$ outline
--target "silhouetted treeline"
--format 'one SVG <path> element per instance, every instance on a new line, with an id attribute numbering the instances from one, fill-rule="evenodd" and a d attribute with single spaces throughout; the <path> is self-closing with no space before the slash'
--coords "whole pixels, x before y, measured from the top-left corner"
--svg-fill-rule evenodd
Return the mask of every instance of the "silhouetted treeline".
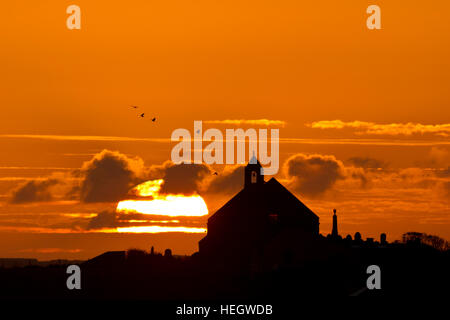
<path id="1" fill-rule="evenodd" d="M 430 246 L 437 250 L 444 251 L 450 250 L 450 242 L 435 235 L 429 235 L 425 233 L 413 232 L 408 232 L 402 235 L 402 242 L 406 244 L 415 245 L 425 245 Z"/>

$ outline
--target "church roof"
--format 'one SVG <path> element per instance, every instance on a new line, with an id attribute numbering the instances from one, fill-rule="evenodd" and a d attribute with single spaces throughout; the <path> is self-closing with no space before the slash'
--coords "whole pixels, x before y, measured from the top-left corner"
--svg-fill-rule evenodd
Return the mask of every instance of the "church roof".
<path id="1" fill-rule="evenodd" d="M 272 178 L 266 182 L 257 190 L 252 190 L 244 188 L 211 216 L 207 221 L 212 221 L 223 215 L 241 214 L 243 210 L 250 212 L 255 210 L 261 212 L 271 212 L 275 213 L 279 211 L 288 211 L 294 214 L 300 214 L 305 215 L 313 219 L 318 219 L 318 217 L 304 204 L 294 195 L 289 191 L 274 178 Z"/>
<path id="2" fill-rule="evenodd" d="M 310 209 L 293 194 L 286 188 L 281 184 L 274 178 L 272 178 L 264 184 L 266 190 L 265 190 L 267 194 L 271 195 L 268 200 L 271 202 L 275 202 L 275 204 L 281 204 L 285 205 L 294 206 L 302 209 L 303 213 L 318 218 Z"/>

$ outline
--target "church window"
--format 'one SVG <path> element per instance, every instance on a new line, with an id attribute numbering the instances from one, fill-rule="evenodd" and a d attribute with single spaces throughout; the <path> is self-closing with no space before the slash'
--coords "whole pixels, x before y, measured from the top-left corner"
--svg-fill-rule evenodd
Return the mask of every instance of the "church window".
<path id="1" fill-rule="evenodd" d="M 251 174 L 251 183 L 256 183 L 257 181 L 257 175 L 255 171 L 252 171 Z"/>

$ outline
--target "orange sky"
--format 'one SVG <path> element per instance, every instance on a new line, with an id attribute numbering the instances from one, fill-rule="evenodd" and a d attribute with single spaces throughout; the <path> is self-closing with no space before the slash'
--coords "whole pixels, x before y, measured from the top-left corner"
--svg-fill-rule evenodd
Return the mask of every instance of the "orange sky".
<path id="1" fill-rule="evenodd" d="M 67 199 L 61 196 L 77 178 L 71 173 L 105 149 L 116 151 L 129 157 L 140 157 L 147 169 L 161 165 L 170 158 L 170 134 L 176 128 L 193 129 L 193 120 L 266 119 L 285 121 L 286 125 L 280 128 L 280 164 L 287 165 L 288 158 L 308 163 L 313 155 L 337 165 L 341 175 L 319 193 L 310 193 L 306 182 L 315 183 L 314 177 L 305 182 L 281 169 L 277 177 L 321 218 L 321 233 L 330 233 L 332 208 L 337 207 L 341 234 L 360 232 L 364 235 L 379 238 L 379 233 L 386 232 L 389 240 L 399 239 L 404 231 L 423 231 L 450 239 L 449 175 L 450 155 L 450 60 L 450 22 L 445 13 L 450 11 L 448 1 L 330 1 L 309 2 L 295 1 L 128 1 L 119 5 L 108 1 L 48 1 L 3 3 L 0 15 L 0 107 L 0 257 L 87 258 L 106 250 L 156 246 L 160 251 L 172 246 L 175 253 L 193 253 L 200 235 L 155 235 L 112 235 L 71 232 L 73 238 L 65 233 L 75 219 L 66 214 L 95 214 L 115 207 L 116 203 L 84 203 L 78 198 Z M 53 200 L 16 204 L 11 203 L 12 194 L 27 182 L 44 180 L 52 176 L 67 183 L 55 185 Z M 67 30 L 65 7 L 74 3 L 81 7 L 82 30 Z M 367 30 L 365 9 L 372 3 L 381 7 L 382 30 Z M 204 196 L 211 213 L 233 195 L 227 194 L 204 189 Z M 139 119 L 129 105 L 137 105 L 149 116 L 157 116 L 158 122 Z M 320 121 L 342 120 L 346 127 L 323 128 Z M 210 124 L 205 126 L 223 129 L 237 126 Z M 424 131 L 405 134 L 404 127 L 420 129 Z M 46 230 L 49 234 L 32 233 L 36 228 Z M 353 120 L 367 123 L 352 127 Z"/>

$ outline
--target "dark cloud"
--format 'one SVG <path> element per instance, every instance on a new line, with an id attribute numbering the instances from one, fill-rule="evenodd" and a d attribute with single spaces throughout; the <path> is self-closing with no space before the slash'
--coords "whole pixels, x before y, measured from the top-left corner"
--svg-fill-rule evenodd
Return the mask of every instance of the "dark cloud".
<path id="1" fill-rule="evenodd" d="M 357 167 L 368 168 L 383 168 L 387 167 L 387 163 L 381 160 L 376 159 L 368 157 L 353 157 L 346 160 L 350 163 Z"/>
<path id="2" fill-rule="evenodd" d="M 130 189 L 134 186 L 146 180 L 146 171 L 142 159 L 138 158 L 130 158 L 118 152 L 104 150 L 100 153 L 95 155 L 93 159 L 85 163 L 81 169 L 77 173 L 82 179 L 79 190 L 81 202 L 111 202 L 118 201 L 124 198 Z"/>
<path id="3" fill-rule="evenodd" d="M 241 165 L 231 166 L 225 168 L 220 175 L 214 176 L 210 183 L 208 187 L 208 192 L 215 193 L 219 193 L 230 194 L 234 193 L 238 191 L 243 188 L 244 182 L 244 173 L 245 167 Z"/>
<path id="4" fill-rule="evenodd" d="M 111 228 L 115 228 L 118 226 L 117 215 L 115 211 L 104 211 L 99 213 L 89 221 L 89 223 L 86 229 L 89 230 L 96 229 Z"/>
<path id="5" fill-rule="evenodd" d="M 290 181 L 291 187 L 305 195 L 314 196 L 322 193 L 331 188 L 335 184 L 337 180 L 345 178 L 345 170 L 342 162 L 337 160 L 334 156 L 312 155 L 297 154 L 288 159 L 285 164 L 285 173 Z"/>
<path id="6" fill-rule="evenodd" d="M 445 169 L 441 169 L 436 171 L 435 173 L 437 177 L 447 178 L 450 177 L 450 166 L 449 166 Z"/>
<path id="7" fill-rule="evenodd" d="M 43 181 L 32 180 L 27 182 L 14 191 L 12 195 L 11 202 L 16 204 L 25 203 L 45 201 L 49 201 L 52 200 L 52 196 L 49 190 L 52 186 L 56 185 L 59 181 L 56 179 L 48 179 Z"/>
<path id="8" fill-rule="evenodd" d="M 364 188 L 368 187 L 370 181 L 369 180 L 364 170 L 348 170 L 346 171 L 351 171 L 350 174 L 352 178 L 360 180 L 361 184 L 361 187 Z"/>
<path id="9" fill-rule="evenodd" d="M 164 182 L 161 187 L 161 193 L 170 194 L 183 194 L 188 195 L 201 190 L 204 179 L 211 175 L 211 169 L 206 164 L 175 164 L 170 161 L 166 161 L 162 166 L 155 166 L 151 168 L 152 175 L 156 178 L 163 178 Z"/>

